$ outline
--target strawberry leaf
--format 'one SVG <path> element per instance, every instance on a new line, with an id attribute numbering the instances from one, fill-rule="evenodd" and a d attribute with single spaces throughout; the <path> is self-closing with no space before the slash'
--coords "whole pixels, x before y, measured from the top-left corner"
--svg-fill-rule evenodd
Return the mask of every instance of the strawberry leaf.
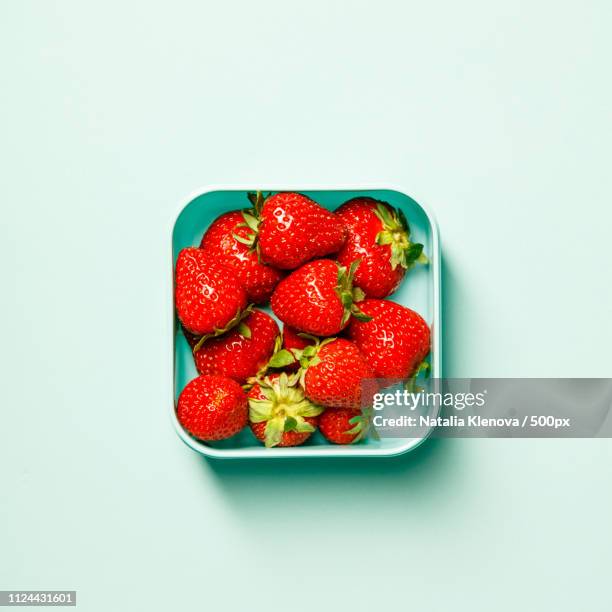
<path id="1" fill-rule="evenodd" d="M 286 349 L 282 349 L 274 354 L 268 363 L 268 367 L 277 368 L 285 367 L 294 363 L 295 363 L 296 359 L 294 355 L 290 351 Z"/>
<path id="2" fill-rule="evenodd" d="M 345 309 L 342 316 L 341 323 L 341 324 L 343 328 L 350 318 L 351 314 L 351 310 L 349 309 Z"/>
<path id="3" fill-rule="evenodd" d="M 429 378 L 430 374 L 430 364 L 426 361 L 422 361 L 416 368 L 414 372 L 411 377 L 407 379 L 404 383 L 404 389 L 410 393 L 417 393 L 422 390 L 417 384 L 417 380 L 420 375 L 423 375 L 424 378 Z"/>
<path id="4" fill-rule="evenodd" d="M 359 302 L 365 299 L 365 294 L 363 290 L 362 289 L 358 287 L 354 287 L 352 293 L 354 302 Z"/>
<path id="5" fill-rule="evenodd" d="M 264 433 L 265 439 L 265 447 L 272 447 L 278 445 L 281 441 L 284 429 L 285 421 L 285 417 L 274 417 L 267 422 Z"/>
<path id="6" fill-rule="evenodd" d="M 265 197 L 261 191 L 251 192 L 247 193 L 247 197 L 253 208 L 254 216 L 258 218 L 265 202 L 265 200 L 272 194 L 268 193 Z"/>
<path id="7" fill-rule="evenodd" d="M 323 407 L 312 403 L 308 401 L 303 404 L 296 412 L 298 420 L 298 425 L 300 417 L 312 417 L 320 415 L 324 409 Z M 312 428 L 309 430 L 313 430 Z"/>
<path id="8" fill-rule="evenodd" d="M 248 402 L 249 406 L 249 420 L 254 423 L 266 421 L 272 418 L 273 403 L 268 400 L 264 400 L 249 398 Z"/>
<path id="9" fill-rule="evenodd" d="M 399 223 L 401 227 L 405 232 L 408 238 L 410 235 L 410 229 L 408 221 L 402 209 L 398 207 L 395 211 L 399 219 Z"/>
<path id="10" fill-rule="evenodd" d="M 241 335 L 246 339 L 251 339 L 252 336 L 250 328 L 243 322 L 241 322 L 238 326 L 238 330 L 240 334 Z"/>
<path id="11" fill-rule="evenodd" d="M 382 231 L 377 234 L 376 239 L 376 243 L 379 245 L 385 245 L 392 244 L 393 240 L 393 235 L 388 231 Z"/>
<path id="12" fill-rule="evenodd" d="M 246 226 L 256 232 L 258 229 L 259 222 L 257 218 L 248 212 L 243 210 L 241 213 L 245 221 Z"/>
<path id="13" fill-rule="evenodd" d="M 355 305 L 353 303 L 350 313 L 353 316 L 358 320 L 362 322 L 368 322 L 372 320 L 372 317 L 366 314 L 360 309 Z"/>
<path id="14" fill-rule="evenodd" d="M 361 263 L 361 259 L 355 259 L 350 265 L 348 272 L 348 279 L 351 284 L 354 277 L 354 275 L 358 268 Z"/>
<path id="15" fill-rule="evenodd" d="M 251 303 L 242 311 L 238 310 L 233 319 L 229 321 L 225 327 L 221 329 L 215 329 L 213 333 L 202 336 L 195 345 L 192 350 L 194 355 L 203 345 L 208 339 L 221 335 L 240 324 L 243 320 L 251 314 L 253 307 Z"/>
<path id="16" fill-rule="evenodd" d="M 408 265 L 412 264 L 418 260 L 421 255 L 423 251 L 423 245 L 418 243 L 411 243 L 409 247 L 405 251 L 405 258 Z"/>
<path id="17" fill-rule="evenodd" d="M 317 352 L 317 347 L 313 345 L 309 345 L 303 349 L 302 354 L 304 357 L 308 357 L 309 358 L 314 356 Z"/>
<path id="18" fill-rule="evenodd" d="M 344 433 L 348 435 L 357 434 L 361 432 L 363 427 L 361 421 L 359 421 L 350 429 L 345 432 Z"/>
<path id="19" fill-rule="evenodd" d="M 301 417 L 296 418 L 297 423 L 295 427 L 295 431 L 302 433 L 309 433 L 315 431 L 315 428 Z M 322 408 L 318 413 L 322 412 Z M 315 414 L 311 416 L 316 416 Z"/>
<path id="20" fill-rule="evenodd" d="M 393 215 L 389 208 L 385 203 L 379 202 L 376 208 L 375 213 L 379 218 L 385 226 L 391 227 L 395 224 L 395 220 Z"/>
<path id="21" fill-rule="evenodd" d="M 233 238 L 238 242 L 245 245 L 250 247 L 253 246 L 254 240 L 254 235 L 250 234 L 248 236 L 250 237 L 242 237 L 236 234 L 237 233 L 232 233 Z"/>
<path id="22" fill-rule="evenodd" d="M 366 409 L 359 414 L 349 419 L 349 424 L 354 426 L 344 433 L 348 435 L 355 435 L 355 437 L 351 443 L 356 443 L 363 439 L 368 433 L 370 426 L 370 417 L 371 415 L 369 410 Z"/>
<path id="23" fill-rule="evenodd" d="M 340 298 L 342 305 L 346 308 L 350 308 L 353 302 L 353 297 L 351 292 L 345 292 L 347 291 L 340 293 Z"/>
<path id="24" fill-rule="evenodd" d="M 297 421 L 294 417 L 288 416 L 285 420 L 284 427 L 284 431 L 286 432 L 295 430 L 297 425 Z"/>

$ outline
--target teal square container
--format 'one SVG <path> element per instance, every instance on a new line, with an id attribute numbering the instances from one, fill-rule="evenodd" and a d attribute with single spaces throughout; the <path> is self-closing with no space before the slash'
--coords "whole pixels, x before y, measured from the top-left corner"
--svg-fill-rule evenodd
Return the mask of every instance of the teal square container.
<path id="1" fill-rule="evenodd" d="M 332 211 L 349 199 L 360 196 L 367 196 L 387 202 L 394 207 L 402 209 L 409 222 L 412 240 L 423 244 L 430 263 L 410 269 L 399 288 L 389 299 L 417 311 L 431 327 L 430 373 L 433 378 L 441 378 L 441 303 L 440 246 L 437 223 L 429 210 L 401 190 L 393 188 L 320 188 L 276 186 L 270 187 L 250 186 L 246 188 L 212 188 L 200 191 L 188 200 L 179 213 L 172 230 L 172 271 L 180 250 L 189 246 L 198 246 L 205 230 L 220 215 L 228 211 L 248 207 L 247 193 L 259 189 L 265 192 L 296 191 L 305 194 L 321 205 Z M 172 342 L 174 371 L 173 401 L 169 403 L 172 421 L 179 436 L 189 447 L 207 457 L 234 459 L 255 459 L 359 457 L 390 457 L 403 454 L 416 448 L 427 436 L 415 438 L 386 438 L 377 440 L 370 437 L 358 444 L 343 446 L 330 444 L 317 431 L 303 446 L 282 448 L 265 448 L 253 435 L 248 427 L 232 438 L 219 442 L 209 443 L 192 438 L 177 421 L 175 407 L 180 393 L 187 383 L 198 375 L 189 346 L 180 329 L 174 309 L 173 293 L 168 296 L 173 311 Z M 265 311 L 274 316 L 267 306 Z"/>

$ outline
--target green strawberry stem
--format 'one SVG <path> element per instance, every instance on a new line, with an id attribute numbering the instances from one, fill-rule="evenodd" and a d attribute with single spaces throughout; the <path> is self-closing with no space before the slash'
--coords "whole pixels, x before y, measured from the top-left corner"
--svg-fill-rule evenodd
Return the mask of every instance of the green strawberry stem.
<path id="1" fill-rule="evenodd" d="M 246 384 L 242 385 L 244 390 L 248 391 L 256 384 L 260 383 L 266 377 L 271 367 L 285 367 L 283 366 L 271 366 L 270 363 L 274 357 L 281 351 L 283 337 L 281 332 L 276 338 L 271 359 L 260 368 L 255 375 L 247 379 Z M 292 356 L 291 357 L 292 361 L 284 365 L 295 362 Z"/>
<path id="2" fill-rule="evenodd" d="M 280 368 L 285 367 L 294 363 L 297 359 L 291 351 L 287 349 L 281 349 L 275 352 L 267 364 L 267 368 Z"/>
<path id="3" fill-rule="evenodd" d="M 251 339 L 252 335 L 250 329 L 243 320 L 238 325 L 238 330 L 240 334 L 241 335 L 246 339 Z"/>
<path id="4" fill-rule="evenodd" d="M 384 203 L 379 203 L 374 211 L 382 224 L 382 230 L 376 235 L 376 242 L 380 245 L 390 245 L 391 251 L 390 263 L 393 270 L 399 265 L 407 270 L 411 268 L 417 263 L 424 264 L 428 263 L 428 259 L 423 252 L 423 245 L 419 243 L 412 243 L 409 238 L 410 230 L 408 222 L 402 210 L 393 208 Z"/>
<path id="5" fill-rule="evenodd" d="M 264 399 L 249 398 L 249 418 L 253 423 L 266 422 L 264 434 L 266 447 L 273 447 L 280 443 L 284 432 L 293 431 L 305 433 L 314 431 L 314 427 L 304 418 L 317 416 L 323 412 L 323 407 L 316 405 L 306 398 L 301 388 L 297 386 L 298 375 L 289 376 L 284 372 L 277 378 L 273 379 L 266 377 L 258 383 Z"/>
<path id="6" fill-rule="evenodd" d="M 282 344 L 282 340 L 278 343 L 272 356 L 268 363 L 262 370 L 265 372 L 271 368 L 281 368 L 297 363 L 301 366 L 296 374 L 296 376 L 303 388 L 306 371 L 308 367 L 317 365 L 320 361 L 318 354 L 321 348 L 337 339 L 336 337 L 327 338 L 321 341 L 319 338 L 306 334 L 303 335 L 314 342 L 302 349 L 293 348 L 289 349 L 279 348 Z"/>
<path id="7" fill-rule="evenodd" d="M 353 261 L 348 269 L 344 266 L 338 265 L 338 271 L 337 284 L 335 291 L 341 301 L 344 308 L 344 312 L 341 322 L 343 327 L 352 315 L 359 320 L 365 322 L 370 321 L 372 317 L 365 314 L 357 307 L 355 303 L 364 299 L 365 295 L 363 291 L 357 287 L 353 287 L 353 279 L 356 271 L 361 262 L 361 258 Z"/>
<path id="8" fill-rule="evenodd" d="M 412 376 L 404 382 L 404 389 L 410 393 L 417 393 L 423 390 L 422 388 L 417 385 L 417 379 L 422 373 L 424 378 L 428 378 L 430 374 L 430 364 L 426 361 L 422 361 L 416 369 Z"/>
<path id="9" fill-rule="evenodd" d="M 252 205 L 252 210 L 253 216 L 257 219 L 259 219 L 262 209 L 266 199 L 272 194 L 268 193 L 265 197 L 262 191 L 258 190 L 257 192 L 251 192 L 247 193 L 247 197 Z"/>
<path id="10" fill-rule="evenodd" d="M 241 213 L 244 221 L 236 225 L 236 228 L 248 228 L 246 238 L 235 233 L 231 234 L 236 241 L 249 247 L 252 252 L 258 251 L 258 235 L 261 211 L 265 201 L 271 194 L 265 195 L 260 191 L 247 193 L 247 196 L 252 205 L 252 208 L 242 210 Z"/>
<path id="11" fill-rule="evenodd" d="M 348 435 L 358 434 L 356 436 L 352 441 L 351 444 L 355 444 L 365 438 L 370 428 L 372 415 L 372 408 L 363 408 L 360 413 L 349 420 L 349 424 L 353 425 L 353 427 L 345 432 L 344 433 Z"/>

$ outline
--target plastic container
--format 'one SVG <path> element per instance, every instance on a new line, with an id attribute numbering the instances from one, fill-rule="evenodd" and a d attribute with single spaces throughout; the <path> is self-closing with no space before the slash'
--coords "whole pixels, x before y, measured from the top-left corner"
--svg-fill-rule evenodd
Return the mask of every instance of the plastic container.
<path id="1" fill-rule="evenodd" d="M 402 209 L 410 223 L 411 239 L 424 244 L 424 250 L 430 261 L 429 265 L 415 267 L 407 273 L 399 289 L 389 299 L 416 310 L 428 323 L 432 329 L 430 361 L 432 377 L 441 378 L 441 325 L 440 248 L 437 224 L 431 213 L 423 206 L 401 191 L 387 188 L 321 188 L 252 186 L 248 188 L 216 188 L 203 191 L 188 200 L 181 210 L 175 222 L 172 234 L 172 256 L 173 268 L 179 251 L 186 246 L 198 246 L 204 232 L 213 220 L 226 211 L 248 207 L 247 192 L 259 189 L 265 191 L 297 191 L 310 197 L 330 210 L 334 210 L 345 201 L 358 196 L 370 196 Z M 330 457 L 389 457 L 403 454 L 417 447 L 427 436 L 416 438 L 389 438 L 377 440 L 369 438 L 357 444 L 344 446 L 330 444 L 317 432 L 302 446 L 287 448 L 266 448 L 257 441 L 248 427 L 230 439 L 213 443 L 202 442 L 190 436 L 176 420 L 175 406 L 180 392 L 189 381 L 197 376 L 191 352 L 173 313 L 174 401 L 169 403 L 172 419 L 179 437 L 191 448 L 207 457 L 243 459 L 315 458 Z M 168 296 L 174 313 L 173 294 Z"/>

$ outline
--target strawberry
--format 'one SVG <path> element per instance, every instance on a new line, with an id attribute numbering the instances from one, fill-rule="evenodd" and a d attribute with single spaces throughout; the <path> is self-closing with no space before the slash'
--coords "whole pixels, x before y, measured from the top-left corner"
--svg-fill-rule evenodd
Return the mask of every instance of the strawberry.
<path id="1" fill-rule="evenodd" d="M 289 376 L 285 373 L 271 375 L 259 381 L 253 386 L 248 395 L 250 426 L 255 436 L 265 443 L 266 447 L 281 446 L 295 446 L 301 444 L 312 434 L 317 424 L 317 417 L 324 409 L 306 399 L 302 390 L 297 383 L 298 375 Z"/>
<path id="2" fill-rule="evenodd" d="M 263 199 L 261 193 L 250 195 L 259 218 L 258 231 L 258 243 L 262 261 L 280 269 L 295 269 L 311 259 L 338 252 L 345 242 L 346 230 L 342 221 L 334 214 L 302 194 L 290 192 L 281 192 Z"/>
<path id="3" fill-rule="evenodd" d="M 338 409 L 328 409 L 323 413 L 319 419 L 319 428 L 324 437 L 330 442 L 337 444 L 352 444 L 360 441 L 366 436 L 370 423 L 369 417 L 360 410 Z"/>
<path id="4" fill-rule="evenodd" d="M 239 325 L 221 336 L 206 340 L 199 349 L 194 351 L 194 358 L 197 369 L 200 374 L 221 375 L 231 378 L 242 384 L 246 382 L 248 378 L 256 375 L 267 363 L 274 351 L 276 338 L 279 334 L 279 329 L 275 321 L 263 311 L 254 310 Z"/>
<path id="5" fill-rule="evenodd" d="M 276 353 L 271 362 L 276 368 L 292 363 L 296 358 L 300 363 L 300 382 L 305 392 L 306 397 L 317 404 L 329 407 L 359 409 L 362 404 L 362 380 L 375 377 L 372 370 L 355 344 L 343 338 L 327 338 L 321 342 L 302 349 L 284 349 Z M 370 398 L 364 398 L 368 402 Z"/>
<path id="6" fill-rule="evenodd" d="M 417 263 L 426 263 L 427 259 L 423 253 L 423 245 L 410 242 L 410 232 L 408 223 L 401 209 L 394 209 L 389 204 L 367 197 L 357 197 L 343 204 L 336 213 L 343 221 L 348 230 L 348 237 L 337 258 L 341 264 L 348 267 L 357 259 L 361 259 L 361 264 L 355 273 L 354 284 L 361 288 L 367 297 L 384 298 L 392 293 L 397 289 L 407 270 Z"/>
<path id="7" fill-rule="evenodd" d="M 202 375 L 189 382 L 179 396 L 177 407 L 177 418 L 183 428 L 196 438 L 207 441 L 213 441 L 228 438 L 236 434 L 246 425 L 248 418 L 247 396 L 238 383 L 231 379 L 221 376 Z"/>
<path id="8" fill-rule="evenodd" d="M 283 338 L 282 347 L 286 349 L 303 349 L 310 344 L 316 343 L 317 339 L 285 324 L 283 326 Z"/>
<path id="9" fill-rule="evenodd" d="M 215 258 L 219 262 L 233 269 L 246 290 L 249 302 L 262 303 L 268 301 L 273 290 L 283 275 L 281 271 L 260 262 L 256 247 L 256 235 L 257 221 L 249 210 L 227 212 L 216 219 L 203 235 L 200 246 Z"/>
<path id="10" fill-rule="evenodd" d="M 419 314 L 412 310 L 388 300 L 367 299 L 359 303 L 358 307 L 372 319 L 367 322 L 353 320 L 348 331 L 348 336 L 359 348 L 373 369 L 376 376 L 380 378 L 410 378 L 430 351 L 430 331 L 428 325 Z"/>
<path id="11" fill-rule="evenodd" d="M 353 291 L 352 280 L 358 262 L 354 263 L 349 270 L 328 259 L 322 259 L 310 262 L 293 272 L 278 285 L 271 298 L 271 309 L 285 323 L 303 332 L 320 336 L 330 336 L 338 333 L 347 326 L 351 315 L 365 319 L 359 309 L 355 307 L 354 302 L 362 298 L 363 293 L 358 290 Z"/>
<path id="12" fill-rule="evenodd" d="M 176 263 L 175 304 L 178 317 L 187 330 L 198 335 L 219 335 L 239 322 L 247 303 L 246 293 L 236 274 L 231 270 L 221 265 L 202 249 L 191 247 L 180 250 Z"/>
<path id="13" fill-rule="evenodd" d="M 368 364 L 356 345 L 345 339 L 339 338 L 327 343 L 323 341 L 307 366 L 303 375 L 303 381 L 306 396 L 311 400 L 327 407 L 359 409 L 362 403 L 362 380 L 374 377 L 374 373 Z"/>

